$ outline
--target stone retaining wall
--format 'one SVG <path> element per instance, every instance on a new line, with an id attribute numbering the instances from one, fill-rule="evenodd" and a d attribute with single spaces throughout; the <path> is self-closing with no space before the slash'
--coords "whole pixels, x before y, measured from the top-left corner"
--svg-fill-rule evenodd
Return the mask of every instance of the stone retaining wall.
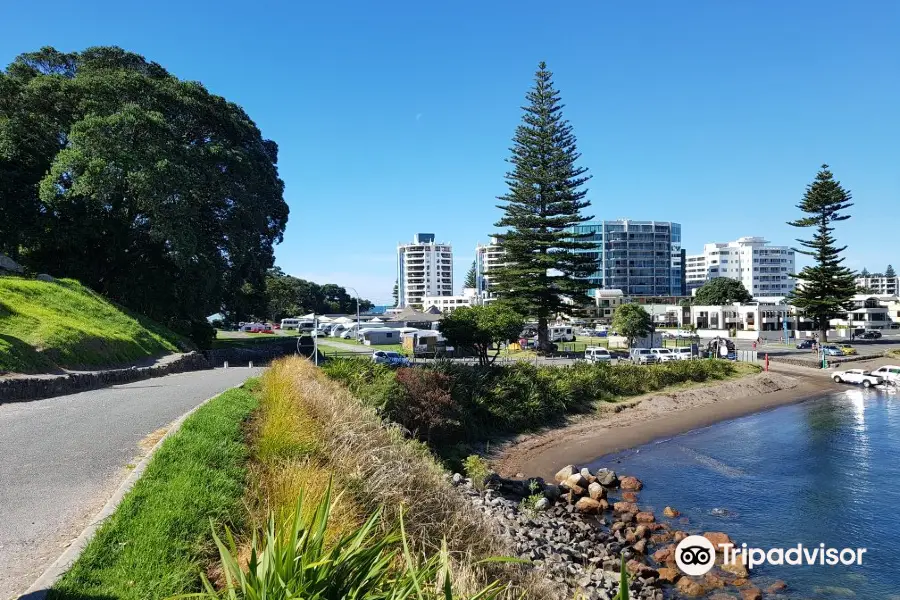
<path id="1" fill-rule="evenodd" d="M 190 352 L 169 363 L 158 366 L 79 373 L 48 377 L 17 377 L 0 381 L 0 403 L 34 400 L 70 394 L 125 383 L 182 372 L 209 369 L 209 363 L 201 353 Z"/>
<path id="2" fill-rule="evenodd" d="M 280 357 L 295 354 L 298 349 L 296 338 L 290 338 L 283 341 L 266 343 L 255 346 L 211 349 L 203 352 L 211 367 L 222 367 L 226 361 L 231 366 L 243 366 L 252 361 L 256 365 L 266 365 L 273 360 Z M 313 345 L 300 345 L 300 354 L 307 357 L 312 356 Z"/>

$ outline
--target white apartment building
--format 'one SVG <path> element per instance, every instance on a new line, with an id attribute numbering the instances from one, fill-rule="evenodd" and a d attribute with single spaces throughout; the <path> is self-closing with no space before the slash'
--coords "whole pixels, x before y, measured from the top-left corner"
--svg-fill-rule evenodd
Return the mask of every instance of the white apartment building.
<path id="1" fill-rule="evenodd" d="M 434 306 L 443 312 L 451 312 L 457 308 L 466 307 L 477 306 L 481 304 L 481 297 L 477 295 L 477 290 L 474 288 L 463 288 L 463 295 L 451 296 L 425 296 L 423 300 L 423 310 L 428 310 L 429 307 Z"/>
<path id="2" fill-rule="evenodd" d="M 685 279 L 688 290 L 693 291 L 715 277 L 727 277 L 741 281 L 752 296 L 785 296 L 795 288 L 796 282 L 790 275 L 795 272 L 795 253 L 791 248 L 784 246 L 771 246 L 763 237 L 742 237 L 735 241 L 723 243 L 710 243 L 705 245 L 703 254 L 687 255 L 685 259 Z"/>
<path id="3" fill-rule="evenodd" d="M 423 309 L 425 296 L 451 296 L 453 288 L 453 263 L 452 246 L 448 243 L 436 243 L 434 233 L 416 233 L 412 243 L 398 244 L 397 251 L 398 292 L 398 308 L 412 306 Z"/>
<path id="4" fill-rule="evenodd" d="M 478 244 L 476 247 L 476 291 L 479 295 L 487 297 L 490 293 L 490 270 L 500 266 L 503 262 L 505 252 L 499 244 L 497 238 L 491 238 L 490 243 L 485 245 Z"/>
<path id="5" fill-rule="evenodd" d="M 896 276 L 892 277 L 887 277 L 883 275 L 869 275 L 857 277 L 855 281 L 857 287 L 866 291 L 866 293 L 877 295 L 896 295 L 900 294 L 900 277 Z"/>

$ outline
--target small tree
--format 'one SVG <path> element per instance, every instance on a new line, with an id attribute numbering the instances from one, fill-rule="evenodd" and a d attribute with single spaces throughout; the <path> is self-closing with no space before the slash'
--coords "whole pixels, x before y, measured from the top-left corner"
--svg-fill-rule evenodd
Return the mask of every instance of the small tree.
<path id="1" fill-rule="evenodd" d="M 814 182 L 807 186 L 806 193 L 798 206 L 807 216 L 788 223 L 796 227 L 815 229 L 811 240 L 797 240 L 809 250 L 794 249 L 800 253 L 813 257 L 815 264 L 805 267 L 796 277 L 804 282 L 791 293 L 791 302 L 802 313 L 812 318 L 820 334 L 820 342 L 826 342 L 830 320 L 841 316 L 853 308 L 852 298 L 856 292 L 854 272 L 842 265 L 844 258 L 840 255 L 847 247 L 838 247 L 833 232 L 835 223 L 848 219 L 851 215 L 842 213 L 852 206 L 850 193 L 835 180 L 827 165 L 823 165 Z"/>
<path id="2" fill-rule="evenodd" d="M 698 289 L 694 299 L 695 303 L 699 305 L 718 306 L 729 304 L 736 302 L 746 303 L 752 300 L 752 298 L 741 281 L 725 277 L 718 277 L 711 280 Z"/>
<path id="3" fill-rule="evenodd" d="M 870 274 L 868 270 L 864 267 L 861 271 L 859 276 L 865 278 L 870 276 Z"/>
<path id="4" fill-rule="evenodd" d="M 884 274 L 885 278 L 892 278 L 896 277 L 896 274 L 893 267 L 889 264 Z"/>
<path id="5" fill-rule="evenodd" d="M 451 345 L 471 349 L 479 359 L 479 364 L 483 366 L 492 365 L 500 351 L 499 344 L 517 339 L 524 327 L 524 318 L 518 313 L 503 305 L 494 303 L 484 306 L 462 307 L 455 310 L 444 318 L 440 323 L 440 331 Z M 496 345 L 496 351 L 492 357 L 489 354 L 490 349 Z"/>
<path id="6" fill-rule="evenodd" d="M 627 338 L 629 347 L 631 347 L 635 338 L 645 337 L 651 330 L 652 326 L 651 316 L 642 306 L 632 303 L 620 305 L 616 309 L 613 318 L 612 326 L 615 331 Z"/>
<path id="7" fill-rule="evenodd" d="M 399 305 L 399 297 L 398 280 L 395 280 L 395 282 L 393 286 L 392 295 L 395 307 Z"/>
<path id="8" fill-rule="evenodd" d="M 473 259 L 471 266 L 466 275 L 463 286 L 465 288 L 476 288 L 476 263 Z"/>

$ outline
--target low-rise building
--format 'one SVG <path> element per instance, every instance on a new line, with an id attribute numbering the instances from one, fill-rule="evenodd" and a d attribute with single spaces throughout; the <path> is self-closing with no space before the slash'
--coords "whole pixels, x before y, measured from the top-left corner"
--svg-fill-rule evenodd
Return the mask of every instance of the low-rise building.
<path id="1" fill-rule="evenodd" d="M 784 304 L 776 304 L 756 302 L 746 304 L 736 303 L 728 305 L 716 306 L 692 305 L 690 309 L 690 323 L 698 329 L 750 331 L 782 331 L 784 318 L 788 320 L 788 330 L 793 328 L 792 306 Z"/>
<path id="2" fill-rule="evenodd" d="M 853 297 L 854 307 L 842 317 L 829 321 L 832 326 L 848 327 L 854 329 L 860 328 L 865 329 L 884 329 L 889 328 L 892 322 L 889 306 L 898 299 L 893 295 L 885 295 L 881 296 L 861 294 Z"/>
<path id="3" fill-rule="evenodd" d="M 431 306 L 435 307 L 442 312 L 451 312 L 457 308 L 481 305 L 483 302 L 483 297 L 479 296 L 475 288 L 463 288 L 463 295 L 447 296 L 425 296 L 423 300 L 423 309 L 428 310 Z"/>

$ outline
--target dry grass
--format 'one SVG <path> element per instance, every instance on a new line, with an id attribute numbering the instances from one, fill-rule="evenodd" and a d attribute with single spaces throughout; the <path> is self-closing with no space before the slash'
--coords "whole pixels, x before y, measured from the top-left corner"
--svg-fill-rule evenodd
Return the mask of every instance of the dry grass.
<path id="1" fill-rule="evenodd" d="M 162 438 L 169 430 L 169 426 L 168 425 L 158 429 L 145 437 L 138 443 L 138 445 L 143 455 L 146 455 Z"/>
<path id="2" fill-rule="evenodd" d="M 406 438 L 400 428 L 383 422 L 373 409 L 366 407 L 344 387 L 328 378 L 302 357 L 290 357 L 275 363 L 264 380 L 264 388 L 269 386 L 280 395 L 292 398 L 301 421 L 311 420 L 304 431 L 315 440 L 315 455 L 335 474 L 337 486 L 351 493 L 356 504 L 367 514 L 382 506 L 388 523 L 397 523 L 402 510 L 409 535 L 418 550 L 429 554 L 439 551 L 442 538 L 446 540 L 455 563 L 457 582 L 475 589 L 482 583 L 498 578 L 510 582 L 509 597 L 553 598 L 551 588 L 530 570 L 519 566 L 494 564 L 474 568 L 475 561 L 492 556 L 507 556 L 513 554 L 484 516 L 450 486 L 446 473 L 437 463 L 424 445 Z M 314 471 L 296 484 L 309 491 L 304 485 L 327 485 L 327 478 L 321 477 Z"/>

